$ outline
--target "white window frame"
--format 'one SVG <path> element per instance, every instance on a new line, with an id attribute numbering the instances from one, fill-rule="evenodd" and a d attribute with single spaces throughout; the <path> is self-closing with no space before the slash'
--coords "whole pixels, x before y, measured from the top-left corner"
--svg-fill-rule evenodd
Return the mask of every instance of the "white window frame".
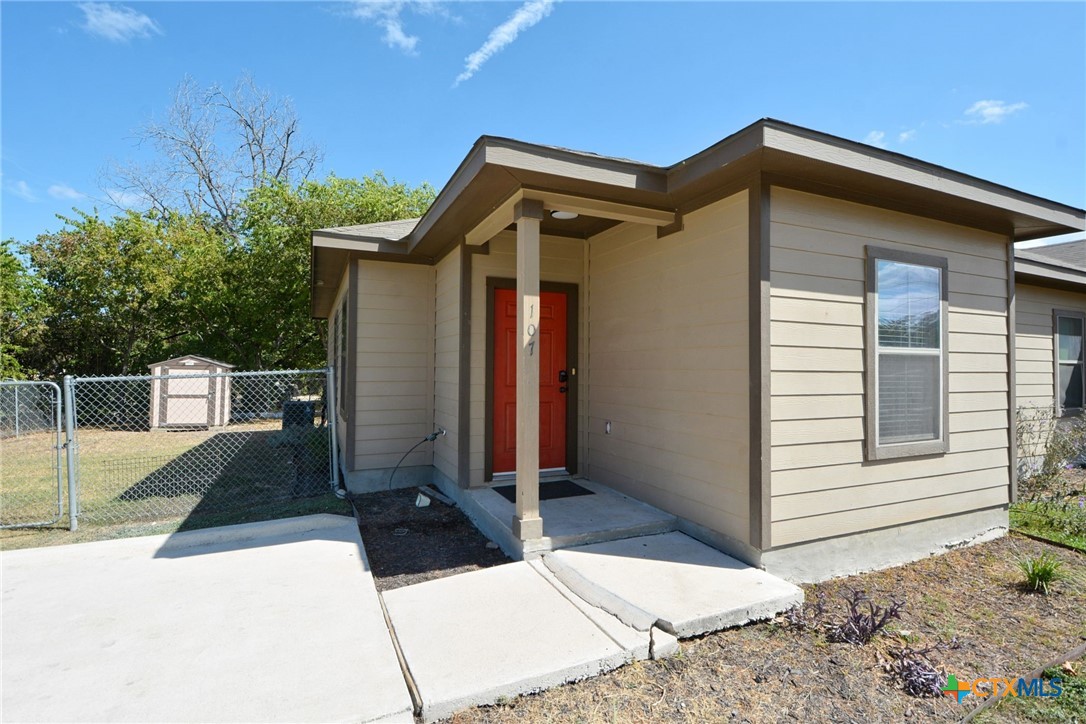
<path id="1" fill-rule="evenodd" d="M 1082 369 L 1083 397 L 1086 398 L 1086 312 L 1054 309 L 1053 314 L 1053 391 L 1055 408 L 1061 416 L 1073 416 L 1082 414 L 1084 406 L 1064 408 L 1061 402 L 1060 381 L 1060 366 L 1078 366 Z M 1060 334 L 1059 329 L 1059 318 L 1069 318 L 1079 320 L 1082 326 L 1083 338 L 1078 362 L 1065 362 L 1060 360 L 1059 343 Z"/>
<path id="2" fill-rule="evenodd" d="M 949 391 L 948 376 L 949 366 L 948 337 L 948 260 L 944 257 L 873 246 L 867 246 L 866 251 L 867 259 L 865 285 L 865 407 L 866 451 L 868 460 L 877 460 L 945 454 L 949 449 Z M 939 269 L 940 276 L 940 348 L 936 350 L 890 347 L 879 350 L 878 307 L 877 264 L 880 260 Z M 940 432 L 934 439 L 908 442 L 882 443 L 879 438 L 879 364 L 881 354 L 939 356 L 939 389 L 937 397 L 940 407 L 937 417 Z"/>

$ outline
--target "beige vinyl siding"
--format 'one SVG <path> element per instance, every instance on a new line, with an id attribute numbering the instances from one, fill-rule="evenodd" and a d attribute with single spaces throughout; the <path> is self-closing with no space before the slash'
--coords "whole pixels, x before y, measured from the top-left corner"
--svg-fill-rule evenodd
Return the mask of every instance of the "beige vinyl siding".
<path id="1" fill-rule="evenodd" d="M 1009 246 L 1005 237 L 973 229 L 776 187 L 771 190 L 771 289 L 770 314 L 771 362 L 771 546 L 780 546 L 1005 504 L 1009 493 L 1007 270 Z M 948 258 L 949 299 L 949 452 L 944 455 L 867 463 L 864 454 L 864 302 L 866 245 L 870 245 Z"/>
<path id="2" fill-rule="evenodd" d="M 1031 422 L 1048 419 L 1055 408 L 1054 331 L 1053 310 L 1075 311 L 1086 313 L 1086 294 L 1019 283 L 1016 287 L 1015 343 L 1016 347 L 1016 402 L 1023 424 L 1029 426 Z M 1039 428 L 1033 427 L 1034 432 L 1025 436 L 1023 449 L 1018 452 L 1021 457 L 1027 458 L 1043 454 L 1043 440 L 1047 437 Z"/>
<path id="3" fill-rule="evenodd" d="M 430 266 L 363 260 L 358 262 L 358 293 L 356 323 L 357 345 L 355 398 L 355 470 L 393 467 L 408 449 L 431 431 L 434 401 L 435 270 Z M 432 445 L 422 445 L 403 462 L 404 466 L 429 465 L 433 461 Z"/>
<path id="4" fill-rule="evenodd" d="M 655 228 L 625 223 L 590 239 L 588 253 L 589 384 L 581 389 L 588 402 L 588 467 L 592 479 L 743 542 L 749 538 L 749 488 L 748 209 L 746 191 L 684 216 L 684 229 L 659 240 Z M 611 421 L 611 434 L 605 434 L 606 421 Z"/>
<path id="5" fill-rule="evenodd" d="M 1019 283 L 1016 287 L 1016 315 L 1015 326 L 1016 354 L 1016 394 L 1018 407 L 1041 407 L 1051 409 L 1055 403 L 1053 316 L 1054 309 L 1086 313 L 1086 294 L 1029 285 Z"/>
<path id="6" fill-rule="evenodd" d="M 434 466 L 452 480 L 457 480 L 459 435 L 458 426 L 459 404 L 459 350 L 461 249 L 457 248 L 437 263 L 435 270 L 434 377 L 434 425 L 447 430 L 447 435 L 436 439 L 434 446 Z"/>
<path id="7" fill-rule="evenodd" d="M 487 318 L 486 279 L 491 278 L 516 278 L 516 234 L 511 231 L 502 231 L 488 243 L 488 253 L 472 255 L 470 414 L 470 485 L 476 486 L 484 484 L 484 460 L 486 425 L 486 362 Z M 543 282 L 560 282 L 581 285 L 583 281 L 583 261 L 585 244 L 583 240 L 544 235 L 540 239 L 540 277 Z M 584 290 L 580 289 L 579 296 L 581 307 L 578 311 L 578 342 L 579 358 L 576 362 L 577 370 L 583 370 L 585 349 L 583 315 Z M 584 419 L 584 379 L 581 380 L 579 419 Z M 584 461 L 583 434 L 578 442 L 578 459 Z"/>

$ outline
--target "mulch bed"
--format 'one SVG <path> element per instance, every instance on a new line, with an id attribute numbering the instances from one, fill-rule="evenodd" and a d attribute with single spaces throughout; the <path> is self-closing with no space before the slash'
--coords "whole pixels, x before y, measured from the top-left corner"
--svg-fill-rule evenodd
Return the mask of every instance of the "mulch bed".
<path id="1" fill-rule="evenodd" d="M 480 533 L 459 509 L 433 500 L 428 507 L 416 507 L 417 488 L 409 488 L 352 496 L 352 502 L 360 514 L 360 530 L 378 591 L 385 591 L 425 581 L 507 563 L 510 559 L 499 550 L 488 546 L 488 539 Z"/>
<path id="2" fill-rule="evenodd" d="M 831 619 L 845 611 L 842 595 L 857 587 L 881 604 L 900 598 L 907 601 L 901 620 L 891 623 L 892 632 L 864 646 L 830 643 L 818 630 L 790 628 L 785 619 L 716 633 L 682 642 L 682 654 L 670 660 L 633 663 L 607 675 L 517 699 L 505 705 L 473 709 L 453 717 L 453 722 L 557 721 L 844 722 L 957 721 L 978 703 L 974 696 L 959 704 L 946 697 L 919 699 L 907 695 L 888 678 L 883 667 L 889 650 L 907 641 L 915 648 L 956 640 L 956 647 L 938 651 L 932 656 L 943 671 L 968 680 L 978 677 L 1017 677 L 1086 641 L 1086 555 L 1014 535 L 981 545 L 962 549 L 904 566 L 805 587 L 809 602 L 824 592 Z M 1023 591 L 1017 561 L 1046 551 L 1061 559 L 1074 580 L 1059 583 L 1048 596 Z M 1021 709 L 1001 705 L 985 721 L 1019 721 Z M 1038 711 L 1052 702 L 1038 700 Z"/>

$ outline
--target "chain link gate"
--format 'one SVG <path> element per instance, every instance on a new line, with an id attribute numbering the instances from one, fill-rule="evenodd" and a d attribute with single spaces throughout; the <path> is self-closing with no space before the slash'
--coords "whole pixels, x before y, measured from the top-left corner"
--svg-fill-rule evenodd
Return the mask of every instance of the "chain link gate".
<path id="1" fill-rule="evenodd" d="M 193 373 L 144 376 L 65 378 L 65 408 L 70 420 L 69 469 L 78 491 L 75 514 L 83 521 L 106 524 L 179 517 L 204 518 L 243 513 L 250 519 L 260 519 L 261 507 L 273 502 L 319 495 L 335 488 L 336 457 L 333 377 L 327 369 L 263 372 Z"/>
<path id="2" fill-rule="evenodd" d="M 49 526 L 58 523 L 64 515 L 64 493 L 63 436 L 61 412 L 61 389 L 52 382 L 0 381 L 0 528 Z"/>

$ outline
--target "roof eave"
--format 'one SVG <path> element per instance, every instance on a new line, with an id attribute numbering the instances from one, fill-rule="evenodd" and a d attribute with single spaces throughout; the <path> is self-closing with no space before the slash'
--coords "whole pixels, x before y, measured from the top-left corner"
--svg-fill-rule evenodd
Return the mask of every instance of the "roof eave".
<path id="1" fill-rule="evenodd" d="M 1020 258 L 1017 258 L 1014 263 L 1015 278 L 1017 282 L 1038 285 L 1079 292 L 1086 292 L 1086 273 L 1071 269 Z"/>

